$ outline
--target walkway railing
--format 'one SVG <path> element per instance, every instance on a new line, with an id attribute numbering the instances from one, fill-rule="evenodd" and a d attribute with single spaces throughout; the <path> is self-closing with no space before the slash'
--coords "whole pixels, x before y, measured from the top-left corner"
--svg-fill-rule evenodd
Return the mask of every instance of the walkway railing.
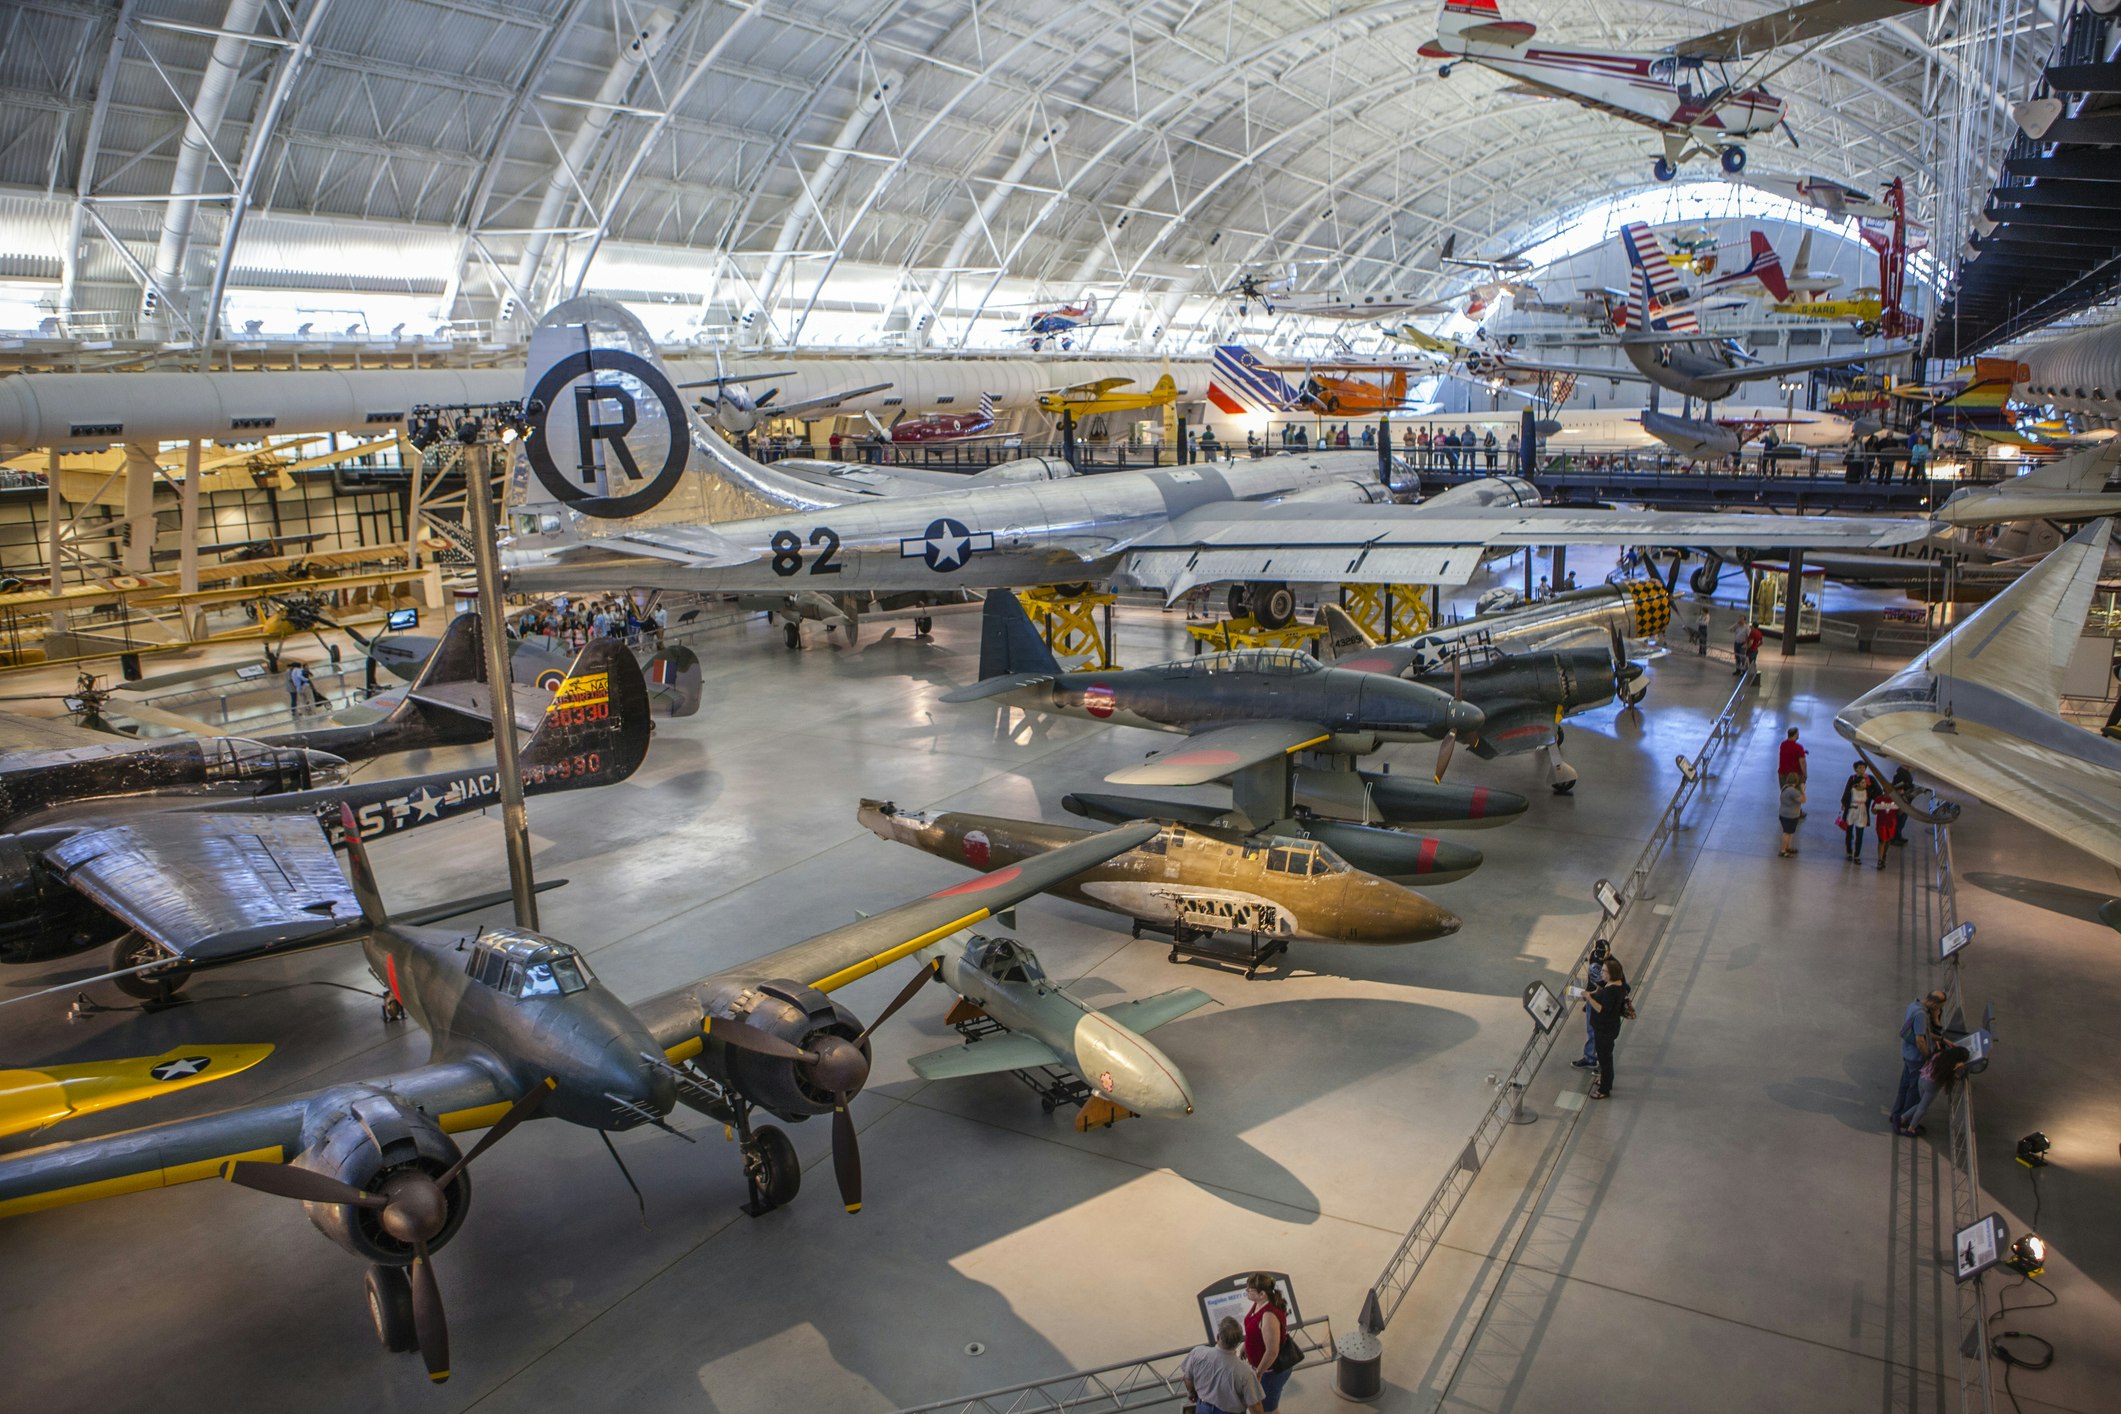
<path id="1" fill-rule="evenodd" d="M 1195 1346 L 1189 1346 L 1125 1362 L 904 1409 L 896 1414 L 1046 1414 L 1056 1411 L 1091 1410 L 1120 1412 L 1151 1409 L 1185 1400 L 1185 1387 L 1178 1368 Z M 1306 1355 L 1304 1368 L 1332 1361 L 1335 1345 L 1328 1317 L 1318 1317 L 1290 1328 L 1290 1334 Z"/>
<path id="2" fill-rule="evenodd" d="M 1992 1414 L 1994 1406 L 1989 1354 L 1990 1342 L 1982 1278 L 1978 1277 L 1955 1288 L 1956 1323 L 1962 1337 L 1957 1344 L 1960 1414 Z M 1981 1191 L 1972 1104 L 1971 1077 L 1952 1087 L 1949 1096 L 1949 1134 L 1946 1149 L 1951 1182 L 1953 1225 L 1955 1233 L 1972 1225 L 1980 1216 Z M 1956 897 L 1956 875 L 1948 824 L 1931 825 L 1934 859 L 1933 885 L 1943 934 L 1960 927 Z M 1962 949 L 1948 959 L 1944 1017 L 1964 1016 Z M 1948 1267 L 1953 1266 L 1953 1253 L 1945 1251 L 1939 1260 Z"/>
<path id="3" fill-rule="evenodd" d="M 1364 1301 L 1359 1323 L 1373 1335 L 1381 1333 L 1403 1301 L 1513 1119 L 1524 1094 L 1576 1012 L 1573 1007 L 1548 1030 L 1534 1030 L 1487 1111 L 1482 1116 L 1455 1163 L 1427 1200 L 1403 1239 L 1373 1283 Z M 1694 758 L 1675 758 L 1682 779 L 1667 802 L 1647 843 L 1623 879 L 1611 882 L 1612 894 L 1600 889 L 1600 919 L 1568 974 L 1568 985 L 1581 986 L 1596 944 L 1616 937 L 1643 898 L 1650 874 L 1671 844 L 1685 810 L 1699 792 L 1710 768 L 1739 735 L 1737 712 L 1757 681 L 1757 672 L 1748 672 L 1736 686 Z"/>

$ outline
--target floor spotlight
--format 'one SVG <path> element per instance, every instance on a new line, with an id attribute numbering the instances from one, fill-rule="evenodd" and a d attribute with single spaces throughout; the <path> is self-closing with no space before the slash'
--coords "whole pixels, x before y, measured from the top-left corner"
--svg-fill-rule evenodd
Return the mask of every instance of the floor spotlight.
<path id="1" fill-rule="evenodd" d="M 2016 1161 L 2030 1169 L 2047 1166 L 2048 1162 L 2046 1155 L 2050 1147 L 2050 1141 L 2043 1132 L 2035 1131 L 2020 1139 L 2016 1147 Z"/>
<path id="2" fill-rule="evenodd" d="M 2013 1270 L 2028 1278 L 2037 1277 L 2044 1272 L 2044 1265 L 2048 1250 L 2044 1240 L 2036 1235 L 2029 1233 L 2013 1242 L 2005 1264 Z"/>

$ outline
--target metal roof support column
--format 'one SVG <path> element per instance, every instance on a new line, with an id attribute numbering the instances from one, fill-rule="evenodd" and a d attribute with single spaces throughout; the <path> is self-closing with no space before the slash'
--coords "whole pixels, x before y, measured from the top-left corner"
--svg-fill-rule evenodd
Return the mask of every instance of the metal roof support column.
<path id="1" fill-rule="evenodd" d="M 333 0 L 309 0 L 294 40 L 283 49 L 257 109 L 252 118 L 214 269 L 207 307 L 196 320 L 202 368 L 211 367 L 212 346 L 220 326 L 222 300 L 241 227 L 276 125 L 295 83 L 311 54 Z"/>
<path id="2" fill-rule="evenodd" d="M 93 188 L 94 170 L 100 154 L 102 133 L 112 96 L 118 80 L 135 0 L 124 0 L 115 18 L 105 61 L 97 82 L 94 104 L 76 170 L 75 198 L 70 215 L 68 235 L 61 259 L 61 275 L 58 310 L 62 323 L 71 317 L 77 304 L 81 261 L 85 242 L 88 237 L 86 203 Z"/>
<path id="3" fill-rule="evenodd" d="M 518 262 L 514 283 L 515 289 L 534 294 L 544 257 L 568 197 L 580 188 L 580 178 L 594 146 L 612 122 L 615 106 L 622 102 L 637 77 L 661 50 L 677 20 L 672 12 L 658 6 L 641 21 L 627 47 L 616 57 L 579 126 L 560 153 Z M 496 323 L 503 323 L 519 313 L 514 296 L 504 296 Z M 519 311 L 533 317 L 537 311 Z"/>
<path id="4" fill-rule="evenodd" d="M 926 295 L 927 311 L 909 334 L 908 347 L 922 348 L 935 319 L 940 315 L 942 299 L 974 241 L 981 233 L 990 231 L 1004 204 L 1031 168 L 1041 158 L 1050 153 L 1054 145 L 1068 130 L 1066 119 L 1056 119 L 1026 141 L 1000 179 L 976 207 L 973 216 L 961 227 Z M 986 300 L 984 295 L 978 305 L 983 310 Z M 995 255 L 1002 254 L 995 243 Z"/>
<path id="5" fill-rule="evenodd" d="M 191 106 L 177 159 L 148 287 L 142 292 L 140 319 L 143 333 L 164 334 L 169 326 L 160 305 L 165 295 L 178 296 L 183 287 L 183 273 L 198 205 L 197 196 L 214 137 L 224 119 L 263 7 L 263 0 L 229 0 L 208 62 Z"/>
<path id="6" fill-rule="evenodd" d="M 875 117 L 883 111 L 890 96 L 904 81 L 903 73 L 887 70 L 878 73 L 834 137 L 811 175 L 803 181 L 804 190 L 791 204 L 756 288 L 755 299 L 740 320 L 740 337 L 753 344 L 765 331 L 768 312 L 782 274 L 809 227 L 813 211 L 821 226 L 824 220 L 824 203 L 854 149 Z"/>

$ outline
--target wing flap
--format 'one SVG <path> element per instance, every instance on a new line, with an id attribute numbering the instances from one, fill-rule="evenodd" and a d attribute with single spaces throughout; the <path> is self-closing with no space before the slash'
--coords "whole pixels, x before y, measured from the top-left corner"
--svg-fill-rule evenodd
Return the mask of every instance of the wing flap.
<path id="1" fill-rule="evenodd" d="M 1052 1066 L 1067 1067 L 1067 1062 L 1034 1036 L 1016 1032 L 1007 1032 L 913 1057 L 908 1064 L 924 1080 L 959 1078 Z"/>
<path id="2" fill-rule="evenodd" d="M 1111 773 L 1105 779 L 1111 783 L 1131 785 L 1195 786 L 1220 780 L 1247 767 L 1270 761 L 1324 742 L 1331 736 L 1314 723 L 1265 721 L 1240 723 L 1193 734 L 1184 745 L 1152 756 L 1143 764 Z"/>
<path id="3" fill-rule="evenodd" d="M 1101 1009 L 1101 1014 L 1135 1034 L 1145 1034 L 1209 1003 L 1213 999 L 1201 990 L 1191 987 L 1174 989 L 1146 998 L 1138 999 Z"/>
<path id="4" fill-rule="evenodd" d="M 307 814 L 179 811 L 143 816 L 128 822 L 82 831 L 47 849 L 46 858 L 73 887 L 137 931 L 178 955 L 201 959 L 289 946 L 332 931 L 361 918 L 359 907 L 317 819 Z"/>

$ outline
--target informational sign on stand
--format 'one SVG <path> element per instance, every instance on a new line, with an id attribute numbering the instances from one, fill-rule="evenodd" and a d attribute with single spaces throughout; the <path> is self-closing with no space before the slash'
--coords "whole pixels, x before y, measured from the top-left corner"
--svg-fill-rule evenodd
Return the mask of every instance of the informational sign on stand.
<path id="1" fill-rule="evenodd" d="M 1950 959 L 1970 942 L 1975 932 L 1974 922 L 1966 921 L 1940 937 L 1940 962 Z"/>
<path id="2" fill-rule="evenodd" d="M 1245 1293 L 1247 1284 L 1254 1272 L 1242 1272 L 1222 1279 L 1199 1292 L 1197 1298 L 1207 1342 L 1213 1344 L 1217 1326 L 1223 1317 L 1231 1317 L 1241 1324 L 1250 1310 L 1250 1303 Z M 1291 1326 L 1302 1326 L 1303 1319 L 1290 1278 L 1284 1273 L 1268 1272 L 1287 1307 Z"/>
<path id="3" fill-rule="evenodd" d="M 1957 1231 L 1954 1242 L 1955 1279 L 1962 1284 L 2000 1263 L 2008 1247 L 2008 1230 L 1999 1214 L 1989 1214 L 1968 1227 Z"/>
<path id="4" fill-rule="evenodd" d="M 1523 995 L 1523 1005 L 1542 1034 L 1551 1031 L 1562 1015 L 1563 1004 L 1560 998 L 1541 981 L 1534 981 L 1525 988 Z"/>
<path id="5" fill-rule="evenodd" d="M 1594 896 L 1599 905 L 1608 918 L 1618 918 L 1622 908 L 1622 899 L 1618 892 L 1608 880 L 1600 879 L 1594 885 Z"/>

